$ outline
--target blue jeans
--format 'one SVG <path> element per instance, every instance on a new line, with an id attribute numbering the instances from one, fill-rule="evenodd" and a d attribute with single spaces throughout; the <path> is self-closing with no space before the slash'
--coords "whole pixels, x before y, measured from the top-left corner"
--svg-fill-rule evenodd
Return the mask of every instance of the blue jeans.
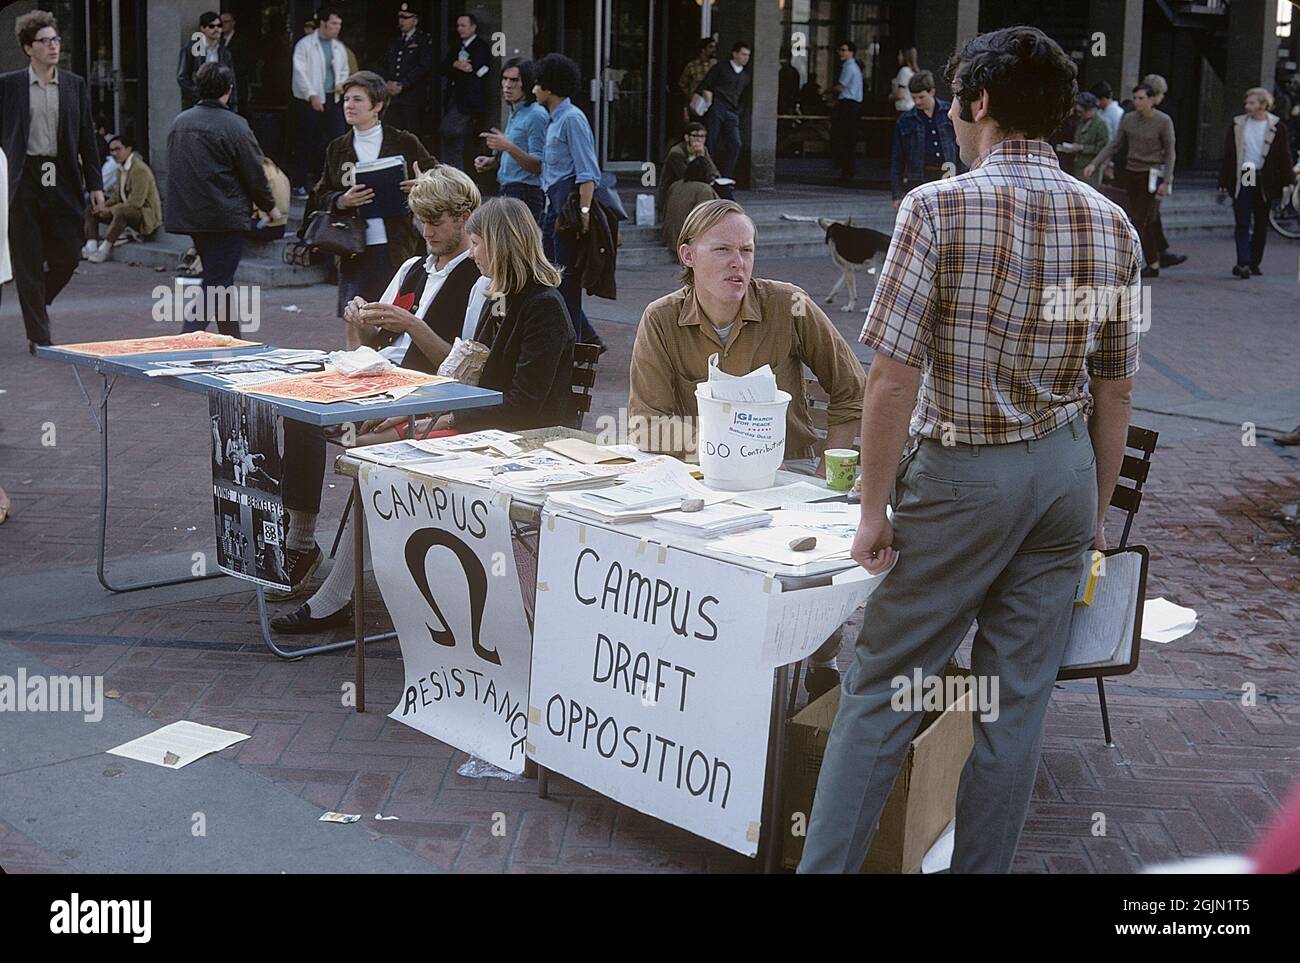
<path id="1" fill-rule="evenodd" d="M 1246 265 L 1258 268 L 1263 255 L 1269 228 L 1267 217 L 1269 207 L 1258 186 L 1240 186 L 1233 202 L 1235 225 L 1236 260 L 1238 265 Z"/>
<path id="2" fill-rule="evenodd" d="M 581 279 L 574 268 L 577 252 L 577 236 L 561 234 L 555 230 L 558 216 L 570 192 L 574 189 L 573 181 L 553 185 L 547 195 L 548 207 L 542 226 L 544 252 L 551 262 L 562 269 L 560 292 L 564 300 L 575 330 L 575 335 L 577 343 L 601 343 L 599 336 L 591 325 L 582 307 Z"/>
<path id="3" fill-rule="evenodd" d="M 206 329 L 211 321 L 215 319 L 219 333 L 235 337 L 240 335 L 240 322 L 236 305 L 236 295 L 232 289 L 210 299 L 208 293 L 210 288 L 233 288 L 235 275 L 242 256 L 245 235 L 240 231 L 228 232 L 204 232 L 191 235 L 194 246 L 202 262 L 203 303 L 197 319 L 183 321 L 182 333 Z M 209 303 L 215 308 L 215 318 L 206 316 Z"/>
<path id="4" fill-rule="evenodd" d="M 543 222 L 545 203 L 545 196 L 540 186 L 519 182 L 500 184 L 500 195 L 518 199 L 525 202 L 540 228 Z"/>

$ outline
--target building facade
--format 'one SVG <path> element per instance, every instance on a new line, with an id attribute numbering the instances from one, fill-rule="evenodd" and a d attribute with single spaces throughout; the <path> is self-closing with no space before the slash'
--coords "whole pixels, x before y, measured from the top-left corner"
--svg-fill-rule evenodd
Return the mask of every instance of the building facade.
<path id="1" fill-rule="evenodd" d="M 480 33 L 494 45 L 493 90 L 504 59 L 559 51 L 577 60 L 588 83 L 577 101 L 592 119 L 601 162 L 606 169 L 632 173 L 660 160 L 684 122 L 679 79 L 701 36 L 715 36 L 723 59 L 737 39 L 752 44 L 753 83 L 742 115 L 745 152 L 738 174 L 743 184 L 759 188 L 829 175 L 828 109 L 824 99 L 840 68 L 836 50 L 843 38 L 854 40 L 865 73 L 861 144 L 869 173 L 887 162 L 895 114 L 889 94 L 900 48 L 916 47 L 920 64 L 940 78 L 949 53 L 975 33 L 1021 22 L 1036 24 L 1058 40 L 1079 64 L 1082 89 L 1105 79 L 1123 98 L 1145 72 L 1162 73 L 1171 85 L 1164 107 L 1175 119 L 1181 165 L 1211 168 L 1217 163 L 1223 122 L 1239 109 L 1240 93 L 1250 86 L 1284 86 L 1296 71 L 1289 36 L 1279 24 L 1278 0 L 876 0 L 487 0 L 480 2 L 413 0 L 440 60 L 455 46 L 454 17 L 468 9 L 480 19 Z M 245 111 L 267 154 L 285 162 L 291 49 L 319 4 L 306 0 L 19 0 L 0 11 L 0 69 L 26 64 L 12 36 L 15 17 L 38 6 L 56 13 L 64 39 L 64 66 L 88 77 L 96 115 L 108 130 L 127 130 L 164 179 L 166 134 L 181 105 L 175 75 L 180 45 L 192 36 L 201 13 L 210 9 L 235 14 L 238 34 L 258 51 Z M 341 35 L 361 68 L 382 69 L 386 45 L 396 31 L 396 3 L 343 0 L 333 4 L 345 20 Z M 436 131 L 442 98 L 430 97 L 427 129 Z"/>

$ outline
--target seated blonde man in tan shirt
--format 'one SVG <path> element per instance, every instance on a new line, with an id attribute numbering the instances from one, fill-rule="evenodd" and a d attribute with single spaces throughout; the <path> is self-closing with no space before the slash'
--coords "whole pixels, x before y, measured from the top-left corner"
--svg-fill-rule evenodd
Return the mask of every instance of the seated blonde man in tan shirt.
<path id="1" fill-rule="evenodd" d="M 740 376 L 769 363 L 779 388 L 792 395 L 787 414 L 786 460 L 817 459 L 817 475 L 824 475 L 823 449 L 851 447 L 861 421 L 865 380 L 860 362 L 826 315 L 802 289 L 786 282 L 752 278 L 755 243 L 754 224 L 734 201 L 714 200 L 695 207 L 683 226 L 678 254 L 683 267 L 683 288 L 648 305 L 640 323 L 631 360 L 628 422 L 632 441 L 642 449 L 692 458 L 695 450 L 696 386 L 708 378 L 708 357 L 717 352 L 721 371 Z M 804 385 L 805 364 L 828 393 L 828 436 L 823 444 L 814 433 Z"/>

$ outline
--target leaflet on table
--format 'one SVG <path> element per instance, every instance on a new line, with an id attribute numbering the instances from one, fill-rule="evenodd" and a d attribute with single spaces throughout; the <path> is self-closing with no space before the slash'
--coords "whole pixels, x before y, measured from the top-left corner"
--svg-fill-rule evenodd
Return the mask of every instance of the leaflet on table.
<path id="1" fill-rule="evenodd" d="M 706 537 L 718 537 L 771 524 L 772 516 L 769 512 L 745 508 L 731 503 L 722 503 L 709 506 L 698 512 L 683 512 L 679 510 L 654 514 L 655 523 L 667 532 Z"/>
<path id="2" fill-rule="evenodd" d="M 613 484 L 618 476 L 618 468 L 614 466 L 592 465 L 573 465 L 561 469 L 498 473 L 491 481 L 492 489 L 528 496 L 537 496 L 551 492 L 599 488 Z"/>
<path id="3" fill-rule="evenodd" d="M 197 331 L 178 335 L 167 335 L 149 338 L 124 339 L 59 345 L 60 350 L 106 357 L 191 350 L 220 349 L 255 346 L 261 343 L 241 339 L 226 335 L 204 331 Z"/>
<path id="4" fill-rule="evenodd" d="M 825 487 L 824 483 L 796 482 L 759 490 L 737 493 L 732 500 L 736 504 L 752 508 L 770 510 L 805 503 L 843 497 L 843 493 L 833 491 Z"/>
<path id="5" fill-rule="evenodd" d="M 852 547 L 853 535 L 839 535 L 829 532 L 810 530 L 807 526 L 779 524 L 778 516 L 785 513 L 776 512 L 771 526 L 736 535 L 725 536 L 711 543 L 711 547 L 717 550 L 792 566 L 796 566 L 848 557 Z M 811 550 L 797 551 L 790 547 L 791 543 L 812 534 L 817 538 L 816 545 Z"/>
<path id="6" fill-rule="evenodd" d="M 530 473 L 540 471 L 568 470 L 576 467 L 576 463 L 552 452 L 541 450 L 536 450 L 512 459 L 485 458 L 478 464 L 459 463 L 448 468 L 441 476 L 449 480 L 478 485 L 488 485 L 499 476 L 512 473 Z M 427 443 L 416 443 L 422 447 Z"/>
<path id="7" fill-rule="evenodd" d="M 766 403 L 775 401 L 777 388 L 774 374 L 770 366 L 766 364 L 744 375 L 738 376 L 726 373 L 718 367 L 719 355 L 715 353 L 709 357 L 708 379 L 712 398 L 717 401 L 735 402 Z"/>
<path id="8" fill-rule="evenodd" d="M 519 435 L 495 429 L 488 429 L 470 433 L 435 439 L 430 439 L 420 443 L 428 446 L 430 450 L 445 452 L 479 450 L 489 448 L 499 442 L 514 442 L 522 437 Z M 566 458 L 565 463 L 571 463 Z"/>
<path id="9" fill-rule="evenodd" d="M 233 358 L 228 356 L 159 361 L 151 368 L 145 371 L 147 377 L 181 376 L 202 374 L 222 377 L 252 373 L 277 373 L 281 376 L 304 374 L 308 369 L 297 365 L 320 362 L 325 356 L 324 351 L 276 348 L 266 351 L 246 354 Z"/>
<path id="10" fill-rule="evenodd" d="M 628 479 L 627 468 L 641 466 L 625 466 L 620 484 L 596 491 L 560 492 L 549 496 L 553 504 L 610 523 L 626 522 L 646 519 L 655 513 L 678 508 L 684 498 L 699 498 L 709 505 L 729 500 L 732 493 L 715 491 L 707 488 L 692 478 L 688 467 L 674 459 L 667 460 Z"/>
<path id="11" fill-rule="evenodd" d="M 392 467 L 404 467 L 411 464 L 418 464 L 441 461 L 451 457 L 442 453 L 431 452 L 408 440 L 375 445 L 354 447 L 348 451 L 352 457 Z"/>

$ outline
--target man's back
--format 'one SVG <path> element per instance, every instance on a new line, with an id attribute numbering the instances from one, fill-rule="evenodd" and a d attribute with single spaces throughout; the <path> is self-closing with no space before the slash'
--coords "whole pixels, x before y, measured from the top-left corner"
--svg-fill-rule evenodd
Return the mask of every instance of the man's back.
<path id="1" fill-rule="evenodd" d="M 997 444 L 1041 438 L 1086 410 L 1089 375 L 1110 379 L 1129 377 L 1137 368 L 1136 303 L 1140 242 L 1123 210 L 1061 170 L 1049 145 L 1033 139 L 995 144 L 969 173 L 918 187 L 905 198 L 862 336 L 863 342 L 902 363 L 925 367 L 925 375 L 911 431 L 924 437 L 949 438 L 963 444 Z"/>
<path id="2" fill-rule="evenodd" d="M 168 135 L 168 169 L 165 226 L 170 233 L 182 233 L 247 230 L 253 204 L 268 212 L 275 204 L 261 164 L 261 152 L 246 120 L 214 101 L 202 101 L 177 117 Z"/>

